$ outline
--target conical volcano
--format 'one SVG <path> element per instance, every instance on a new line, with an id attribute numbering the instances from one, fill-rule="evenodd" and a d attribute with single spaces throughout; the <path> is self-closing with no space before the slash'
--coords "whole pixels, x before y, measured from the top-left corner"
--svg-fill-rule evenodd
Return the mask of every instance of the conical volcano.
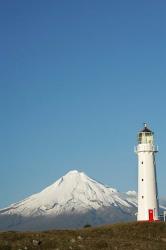
<path id="1" fill-rule="evenodd" d="M 35 194 L 20 202 L 13 204 L 7 208 L 0 210 L 0 230 L 43 230 L 61 228 L 78 228 L 82 227 L 86 224 L 97 225 L 120 221 L 131 220 L 135 219 L 135 215 L 137 204 L 136 194 L 132 192 L 126 193 L 120 193 L 115 189 L 104 185 L 92 179 L 82 172 L 75 170 L 69 172 L 54 183 L 39 193 Z"/>

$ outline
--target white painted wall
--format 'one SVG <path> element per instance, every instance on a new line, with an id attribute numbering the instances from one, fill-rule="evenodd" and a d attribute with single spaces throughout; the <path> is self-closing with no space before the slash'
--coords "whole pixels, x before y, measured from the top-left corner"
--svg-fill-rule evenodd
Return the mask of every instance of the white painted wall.
<path id="1" fill-rule="evenodd" d="M 156 170 L 155 157 L 155 153 L 157 152 L 156 148 L 153 144 L 153 140 L 151 140 L 150 143 L 142 143 L 138 144 L 136 151 L 138 155 L 138 211 L 137 220 L 140 221 L 149 220 L 149 209 L 152 209 L 153 211 L 154 216 L 154 220 L 158 220 L 158 194 L 157 187 Z"/>

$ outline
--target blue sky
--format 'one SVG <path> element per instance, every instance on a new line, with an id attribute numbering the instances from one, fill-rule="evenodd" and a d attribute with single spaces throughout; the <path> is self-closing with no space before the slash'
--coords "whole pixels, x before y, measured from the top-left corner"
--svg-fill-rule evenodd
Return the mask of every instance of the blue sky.
<path id="1" fill-rule="evenodd" d="M 166 173 L 165 169 L 166 159 L 166 120 L 165 116 L 166 98 L 166 17 L 165 12 L 166 4 L 164 0 L 159 1 L 107 0 L 102 1 L 88 0 L 80 1 L 76 0 L 46 1 L 42 0 L 16 1 L 7 0 L 1 1 L 0 16 L 0 66 L 1 70 L 0 79 L 0 156 L 0 208 L 41 190 L 72 169 L 77 169 L 102 182 L 123 191 L 137 189 L 137 158 L 134 154 L 134 148 L 137 132 L 142 128 L 142 123 L 146 121 L 155 132 L 157 142 L 160 151 L 157 156 L 158 187 L 160 196 L 166 195 L 165 188 Z"/>

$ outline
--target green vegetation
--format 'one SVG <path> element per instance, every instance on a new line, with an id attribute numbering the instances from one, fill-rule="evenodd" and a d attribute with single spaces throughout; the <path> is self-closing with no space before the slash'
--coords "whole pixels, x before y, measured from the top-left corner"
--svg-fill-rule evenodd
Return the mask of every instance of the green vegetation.
<path id="1" fill-rule="evenodd" d="M 34 249 L 45 250 L 80 250 L 78 249 L 87 250 L 148 250 L 166 250 L 166 223 L 162 222 L 150 223 L 141 223 L 136 222 L 132 223 L 124 223 L 105 226 L 92 228 L 86 228 L 79 230 L 59 230 L 40 232 L 0 232 L 0 250 L 30 250 Z"/>
<path id="2" fill-rule="evenodd" d="M 89 224 L 85 224 L 84 227 L 85 228 L 91 227 L 91 225 Z"/>

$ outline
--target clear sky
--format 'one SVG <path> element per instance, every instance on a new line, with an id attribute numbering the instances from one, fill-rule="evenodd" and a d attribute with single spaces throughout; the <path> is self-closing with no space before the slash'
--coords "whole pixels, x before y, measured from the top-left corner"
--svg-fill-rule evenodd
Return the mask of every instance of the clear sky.
<path id="1" fill-rule="evenodd" d="M 142 128 L 142 124 L 146 121 L 155 133 L 157 142 L 160 151 L 157 156 L 158 186 L 160 196 L 166 195 L 165 185 L 166 175 L 166 110 L 166 0 L 145 0 L 134 1 L 130 0 L 83 0 L 60 0 L 54 1 L 38 0 L 34 1 L 10 0 L 1 1 L 0 16 L 0 129 L 0 208 L 20 200 L 46 187 L 70 170 L 75 169 L 83 171 L 93 178 L 124 192 L 137 189 L 137 158 L 134 152 L 137 132 Z"/>

